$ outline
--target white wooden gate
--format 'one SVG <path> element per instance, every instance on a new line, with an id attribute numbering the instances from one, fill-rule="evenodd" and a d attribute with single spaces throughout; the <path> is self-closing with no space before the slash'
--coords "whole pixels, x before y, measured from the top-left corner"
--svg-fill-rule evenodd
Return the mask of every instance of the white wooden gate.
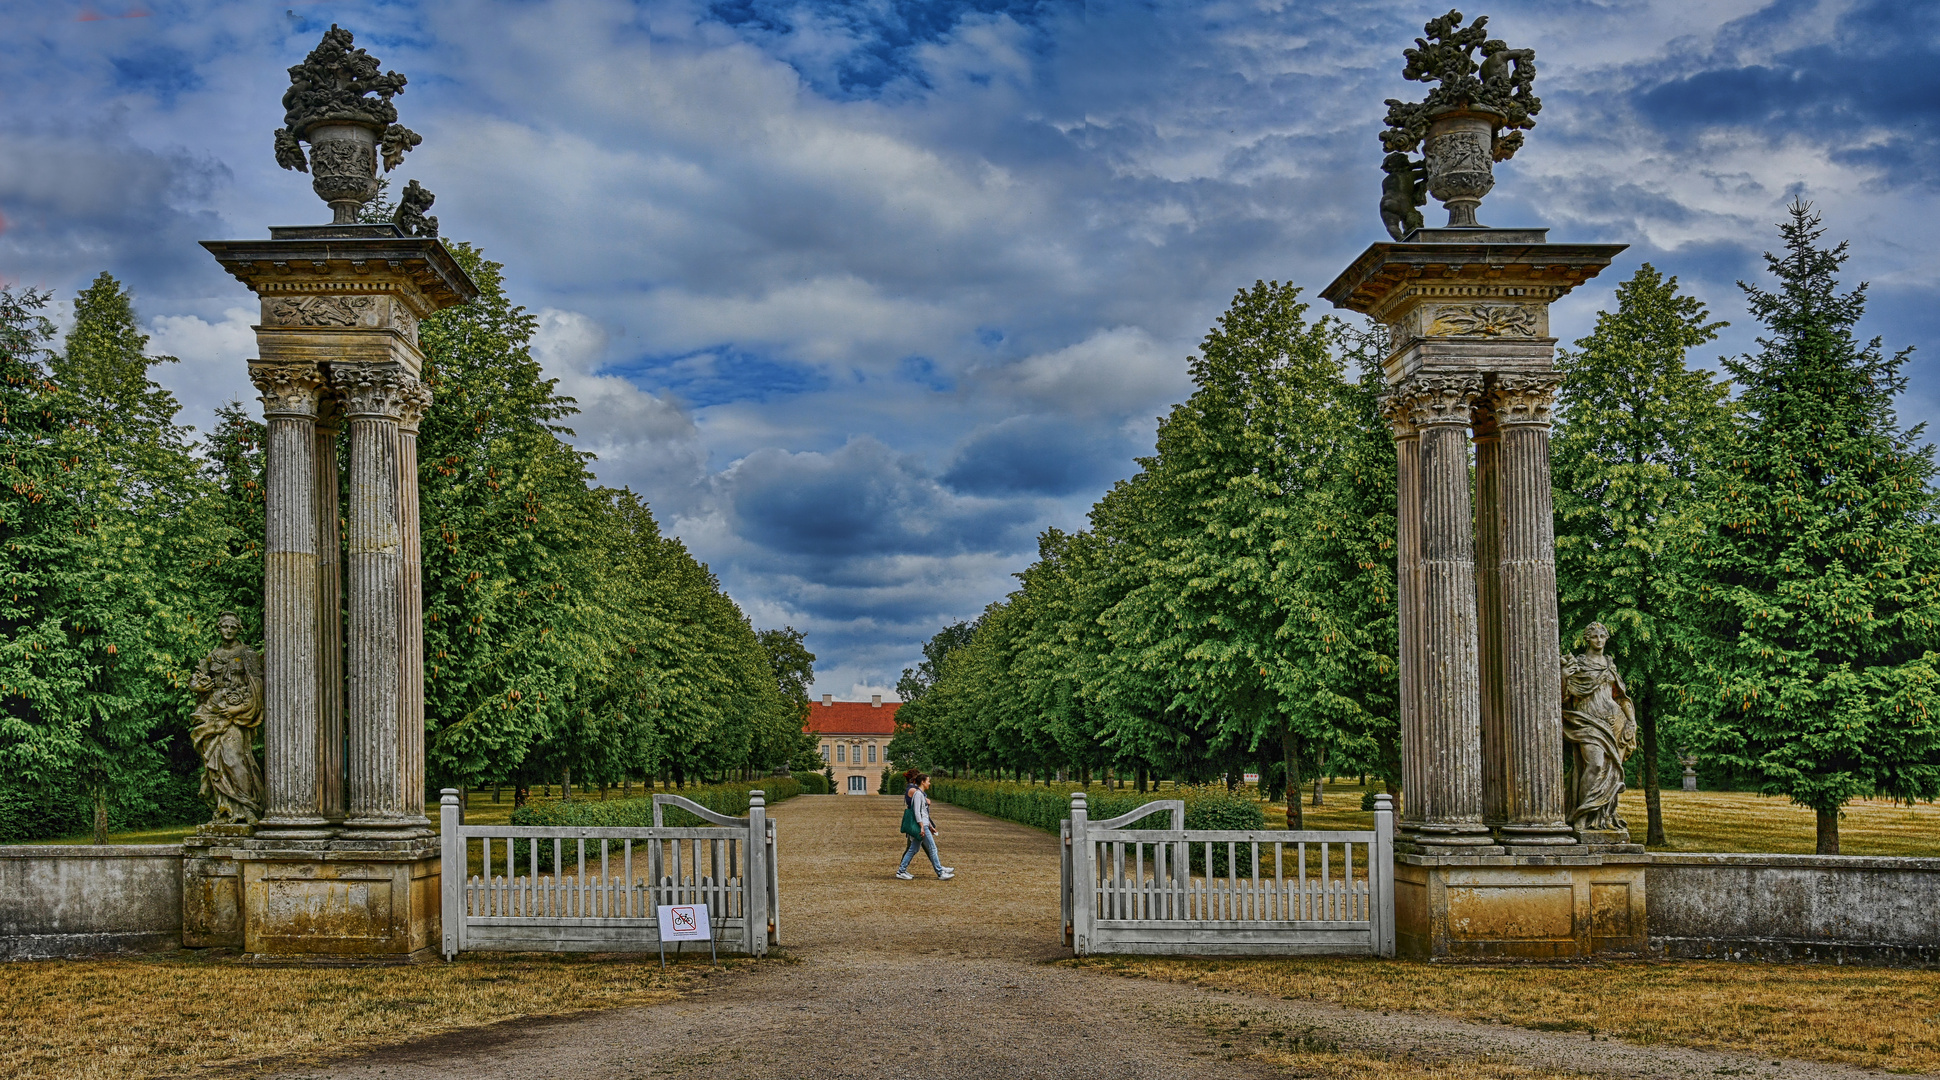
<path id="1" fill-rule="evenodd" d="M 724 816 L 677 795 L 655 794 L 651 828 L 532 827 L 464 824 L 460 791 L 444 788 L 441 803 L 441 907 L 443 952 L 448 961 L 461 951 L 650 951 L 659 947 L 657 907 L 664 904 L 705 904 L 720 949 L 758 956 L 779 943 L 779 914 L 774 822 L 766 818 L 764 792 L 752 791 L 747 818 Z M 705 827 L 673 828 L 663 826 L 663 807 L 676 806 L 711 823 Z"/>
<path id="2" fill-rule="evenodd" d="M 1395 955 L 1393 817 L 1386 794 L 1376 795 L 1375 828 L 1362 831 L 1235 831 L 1185 830 L 1183 800 L 1159 800 L 1112 820 L 1089 821 L 1085 792 L 1072 792 L 1071 815 L 1061 828 L 1063 922 L 1066 942 L 1079 956 L 1097 953 L 1212 955 L 1265 954 L 1348 954 Z M 1169 830 L 1130 829 L 1126 826 L 1162 811 L 1171 813 Z"/>

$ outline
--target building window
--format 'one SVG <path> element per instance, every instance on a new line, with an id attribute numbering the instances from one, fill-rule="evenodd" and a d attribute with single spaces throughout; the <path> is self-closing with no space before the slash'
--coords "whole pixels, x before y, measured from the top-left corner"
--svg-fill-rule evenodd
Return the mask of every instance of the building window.
<path id="1" fill-rule="evenodd" d="M 846 748 L 845 744 L 836 744 L 836 760 L 839 762 L 846 762 Z"/>
<path id="2" fill-rule="evenodd" d="M 822 744 L 820 748 L 820 753 L 822 758 L 825 762 L 829 760 L 829 754 L 830 752 L 828 744 Z"/>
<path id="3" fill-rule="evenodd" d="M 877 745 L 872 743 L 868 748 L 868 761 L 875 764 L 877 760 Z"/>
<path id="4" fill-rule="evenodd" d="M 853 775 L 848 778 L 848 792 L 851 794 L 867 794 L 866 777 L 859 775 Z"/>

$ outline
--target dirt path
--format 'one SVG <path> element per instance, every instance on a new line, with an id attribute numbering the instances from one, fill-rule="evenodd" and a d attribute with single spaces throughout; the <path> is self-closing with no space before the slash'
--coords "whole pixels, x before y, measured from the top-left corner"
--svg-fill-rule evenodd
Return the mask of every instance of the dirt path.
<path id="1" fill-rule="evenodd" d="M 801 797 L 774 808 L 781 848 L 783 936 L 788 959 L 710 982 L 711 988 L 669 1005 L 565 1018 L 517 1021 L 425 1040 L 344 1061 L 280 1074 L 290 1080 L 399 1080 L 533 1078 L 895 1077 L 1060 1078 L 1268 1077 L 1290 1075 L 1252 1055 L 1292 1044 L 1422 1060 L 1492 1058 L 1535 1067 L 1621 1077 L 1716 1075 L 1844 1078 L 1877 1075 L 1857 1068 L 1764 1060 L 1660 1046 L 1646 1047 L 1413 1014 L 1385 1013 L 1229 994 L 1049 966 L 1042 961 L 1069 954 L 1060 948 L 1055 840 L 1047 834 L 938 805 L 939 843 L 958 880 L 937 882 L 919 853 L 913 882 L 894 879 L 900 797 Z"/>

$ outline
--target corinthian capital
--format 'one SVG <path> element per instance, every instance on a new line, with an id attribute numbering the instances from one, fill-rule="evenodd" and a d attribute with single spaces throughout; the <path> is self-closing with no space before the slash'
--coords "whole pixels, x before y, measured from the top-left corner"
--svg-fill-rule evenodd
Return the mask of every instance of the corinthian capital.
<path id="1" fill-rule="evenodd" d="M 1394 438 L 1398 440 L 1414 436 L 1416 432 L 1408 399 L 1400 387 L 1380 396 L 1378 406 L 1383 419 L 1389 424 Z"/>
<path id="2" fill-rule="evenodd" d="M 1561 383 L 1559 375 L 1504 375 L 1497 378 L 1490 392 L 1488 405 L 1499 425 L 1551 424 L 1554 397 Z"/>
<path id="3" fill-rule="evenodd" d="M 421 385 L 417 379 L 401 368 L 390 364 L 353 364 L 332 364 L 330 374 L 331 383 L 343 400 L 345 417 L 349 419 L 376 417 L 401 420 L 408 402 Z"/>
<path id="4" fill-rule="evenodd" d="M 1466 426 L 1471 422 L 1471 407 L 1483 392 L 1483 379 L 1478 375 L 1422 375 L 1409 380 L 1396 387 L 1392 397 L 1399 402 L 1410 423 L 1417 427 L 1442 424 L 1458 424 Z"/>
<path id="5" fill-rule="evenodd" d="M 424 413 L 432 402 L 433 396 L 428 387 L 418 380 L 412 380 L 410 385 L 402 392 L 400 404 L 400 428 L 414 434 Z"/>
<path id="6" fill-rule="evenodd" d="M 320 396 L 326 381 L 314 365 L 250 363 L 249 370 L 251 381 L 258 390 L 266 417 L 282 416 L 315 417 L 318 413 Z"/>

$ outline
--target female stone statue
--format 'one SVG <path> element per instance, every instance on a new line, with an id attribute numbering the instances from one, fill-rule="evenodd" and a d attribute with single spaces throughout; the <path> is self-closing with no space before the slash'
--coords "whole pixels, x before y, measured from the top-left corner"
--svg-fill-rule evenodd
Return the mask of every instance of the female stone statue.
<path id="1" fill-rule="evenodd" d="M 238 640 L 242 622 L 232 613 L 224 612 L 217 623 L 221 644 L 199 662 L 189 684 L 199 701 L 192 717 L 191 736 L 203 762 L 201 796 L 214 802 L 216 809 L 210 824 L 254 824 L 262 812 L 265 782 L 253 748 L 255 731 L 262 723 L 264 712 L 264 669 L 261 655 Z"/>
<path id="2" fill-rule="evenodd" d="M 1571 823 L 1579 832 L 1627 830 L 1619 814 L 1618 796 L 1624 789 L 1624 760 L 1638 745 L 1635 709 L 1613 660 L 1602 652 L 1611 634 L 1599 621 L 1584 631 L 1585 654 L 1565 656 L 1562 665 L 1562 717 L 1565 739 L 1574 747 Z"/>

